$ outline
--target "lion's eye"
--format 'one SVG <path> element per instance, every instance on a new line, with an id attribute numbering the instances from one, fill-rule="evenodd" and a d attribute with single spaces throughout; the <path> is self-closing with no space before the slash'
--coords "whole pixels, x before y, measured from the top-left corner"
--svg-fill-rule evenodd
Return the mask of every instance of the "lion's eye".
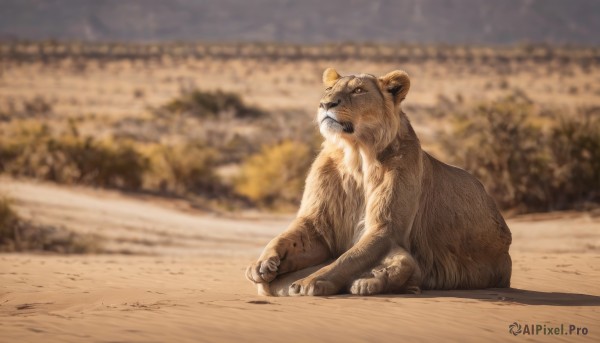
<path id="1" fill-rule="evenodd" d="M 355 94 L 363 93 L 365 91 L 361 88 L 359 87 L 353 90 L 354 95 Z"/>
<path id="2" fill-rule="evenodd" d="M 330 91 L 332 88 L 333 87 L 328 87 L 324 90 L 326 91 Z"/>

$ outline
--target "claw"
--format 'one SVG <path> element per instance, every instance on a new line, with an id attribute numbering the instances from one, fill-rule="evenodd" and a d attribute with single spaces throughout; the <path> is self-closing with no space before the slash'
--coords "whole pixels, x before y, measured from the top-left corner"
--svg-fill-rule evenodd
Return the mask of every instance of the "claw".
<path id="1" fill-rule="evenodd" d="M 312 279 L 306 279 L 306 278 L 295 282 L 290 285 L 288 292 L 289 295 L 316 296 L 325 296 L 335 294 L 338 290 L 332 282 L 324 280 Z"/>
<path id="2" fill-rule="evenodd" d="M 271 258 L 270 259 L 263 261 L 260 266 L 259 271 L 262 275 L 268 272 L 276 272 L 280 263 L 279 259 L 275 259 Z"/>
<path id="3" fill-rule="evenodd" d="M 300 295 L 301 286 L 295 283 L 293 283 L 289 288 L 289 295 Z"/>

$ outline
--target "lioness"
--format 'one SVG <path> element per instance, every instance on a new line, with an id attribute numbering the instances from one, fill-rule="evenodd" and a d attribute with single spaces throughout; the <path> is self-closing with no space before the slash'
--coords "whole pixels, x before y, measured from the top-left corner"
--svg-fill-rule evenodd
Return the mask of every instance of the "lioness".
<path id="1" fill-rule="evenodd" d="M 497 207 L 480 182 L 466 171 L 440 162 L 422 150 L 418 139 L 400 105 L 409 91 L 410 83 L 408 75 L 402 71 L 393 71 L 379 78 L 366 74 L 341 76 L 331 67 L 322 74 L 325 91 L 318 108 L 317 121 L 325 142 L 309 173 L 299 212 L 289 228 L 269 243 L 258 260 L 247 268 L 246 275 L 250 281 L 268 286 L 278 275 L 333 261 L 305 277 L 270 291 L 275 294 L 324 296 L 344 292 L 363 295 L 386 293 L 418 293 L 423 289 L 469 289 L 495 287 L 509 287 L 512 263 L 509 254 L 511 233 Z"/>

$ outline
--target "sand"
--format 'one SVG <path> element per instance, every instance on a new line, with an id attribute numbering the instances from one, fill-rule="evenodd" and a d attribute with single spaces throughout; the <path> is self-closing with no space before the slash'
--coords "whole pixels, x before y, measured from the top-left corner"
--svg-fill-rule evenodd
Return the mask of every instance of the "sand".
<path id="1" fill-rule="evenodd" d="M 201 212 L 173 202 L 113 192 L 4 179 L 0 179 L 0 192 L 9 192 L 22 216 L 41 223 L 99 235 L 108 248 L 116 252 L 125 249 L 134 255 L 111 254 L 88 255 L 0 254 L 0 342 L 166 342 L 177 341 L 212 342 L 235 341 L 323 342 L 446 341 L 478 342 L 483 341 L 548 341 L 583 342 L 600 340 L 600 218 L 584 213 L 558 213 L 508 219 L 514 242 L 511 251 L 514 263 L 512 289 L 495 289 L 468 291 L 427 291 L 420 295 L 304 297 L 262 297 L 244 277 L 244 269 L 258 254 L 264 244 L 291 220 L 290 216 L 225 218 Z M 556 327 L 574 325 L 580 328 L 580 335 L 511 335 L 509 327 L 515 321 L 524 329 L 526 324 Z"/>

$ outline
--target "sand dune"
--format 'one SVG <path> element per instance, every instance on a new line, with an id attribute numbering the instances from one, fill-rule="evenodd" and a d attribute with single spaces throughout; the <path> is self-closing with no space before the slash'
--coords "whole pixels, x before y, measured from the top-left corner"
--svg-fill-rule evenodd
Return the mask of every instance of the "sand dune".
<path id="1" fill-rule="evenodd" d="M 291 218 L 222 218 L 154 199 L 129 196 L 113 192 L 0 179 L 0 192 L 10 192 L 21 215 L 37 222 L 102 236 L 110 249 L 126 248 L 135 253 L 153 254 L 151 256 L 0 254 L 0 342 L 55 342 L 78 341 L 86 342 L 245 341 L 333 342 L 396 341 L 545 341 L 599 341 L 600 334 L 600 219 L 587 214 L 567 213 L 516 218 L 508 221 L 513 233 L 513 288 L 470 291 L 429 291 L 419 295 L 361 297 L 344 295 L 324 298 L 279 298 L 258 296 L 255 287 L 244 279 L 243 270 L 271 237 L 284 228 Z M 534 335 L 513 338 L 508 326 L 514 322 L 554 327 L 574 325 L 587 330 L 587 334 L 554 336 Z"/>

